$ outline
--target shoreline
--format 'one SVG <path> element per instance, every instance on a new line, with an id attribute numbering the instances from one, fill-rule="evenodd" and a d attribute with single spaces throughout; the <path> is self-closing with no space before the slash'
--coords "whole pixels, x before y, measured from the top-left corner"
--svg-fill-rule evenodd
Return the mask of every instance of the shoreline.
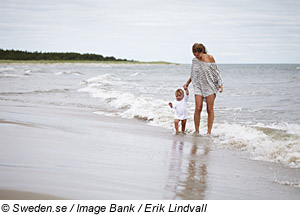
<path id="1" fill-rule="evenodd" d="M 191 63 L 177 63 L 161 61 L 151 61 L 147 62 L 141 61 L 93 61 L 85 60 L 87 61 L 81 60 L 32 60 L 0 60 L 0 65 L 11 64 L 142 64 L 157 65 L 183 65 L 187 64 L 189 65 Z M 247 65 L 251 66 L 256 65 L 300 65 L 300 63 L 216 63 L 219 65 Z"/>
<path id="2" fill-rule="evenodd" d="M 152 64 L 174 65 L 180 65 L 179 63 L 175 63 L 160 61 L 147 62 L 137 61 L 100 61 L 80 60 L 0 60 L 0 65 L 3 64 L 66 64 L 70 63 L 79 64 L 149 64 L 154 65 Z"/>
<path id="3" fill-rule="evenodd" d="M 287 168 L 279 164 L 267 162 L 249 160 L 237 152 L 215 148 L 207 137 L 173 135 L 172 131 L 158 127 L 146 125 L 143 121 L 135 119 L 126 119 L 93 114 L 94 109 L 66 107 L 46 105 L 27 104 L 15 102 L 1 101 L 0 109 L 1 127 L 0 134 L 1 138 L 0 167 L 1 174 L 0 183 L 0 192 L 6 190 L 1 197 L 5 199 L 40 199 L 44 198 L 81 199 L 225 199 L 300 199 L 300 188 L 285 185 L 281 182 L 296 180 L 300 171 Z M 31 195 L 38 192 L 42 195 Z"/>

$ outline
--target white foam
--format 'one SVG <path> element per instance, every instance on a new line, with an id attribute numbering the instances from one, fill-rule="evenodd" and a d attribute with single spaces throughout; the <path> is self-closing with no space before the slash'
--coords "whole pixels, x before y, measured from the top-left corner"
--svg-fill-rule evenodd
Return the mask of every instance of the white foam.
<path id="1" fill-rule="evenodd" d="M 16 69 L 13 67 L 1 67 L 0 70 L 0 72 L 5 71 L 13 71 Z"/>
<path id="2" fill-rule="evenodd" d="M 105 75 L 101 75 L 87 79 L 85 82 L 86 83 L 92 87 L 96 86 L 95 84 L 115 84 L 119 81 L 122 80 L 114 75 L 110 74 L 103 74 Z M 92 85 L 90 84 L 94 84 L 95 85 Z"/>
<path id="3" fill-rule="evenodd" d="M 275 179 L 274 182 L 275 182 L 282 185 L 289 186 L 297 188 L 300 188 L 300 181 L 292 181 L 284 180 L 286 181 L 280 180 Z"/>
<path id="4" fill-rule="evenodd" d="M 134 77 L 140 74 L 141 73 L 137 72 L 136 73 L 129 75 L 132 77 Z"/>
<path id="5" fill-rule="evenodd" d="M 16 74 L 6 73 L 2 73 L 1 72 L 0 77 L 7 78 L 14 78 L 25 77 L 25 76 L 21 74 Z"/>
<path id="6" fill-rule="evenodd" d="M 270 125 L 268 125 L 268 129 L 269 128 L 285 131 L 287 134 L 298 135 L 296 136 L 300 137 L 300 124 L 288 123 L 280 122 L 282 123 L 274 123 Z M 266 125 L 261 124 L 257 124 L 259 125 L 257 126 L 266 127 Z"/>
<path id="7" fill-rule="evenodd" d="M 86 87 L 79 90 L 81 92 L 85 92 L 89 93 L 91 97 L 100 99 L 100 100 L 105 101 L 110 105 L 115 108 L 121 109 L 119 115 L 126 118 L 139 118 L 147 120 L 155 120 L 156 121 L 163 118 L 172 116 L 172 112 L 168 106 L 167 101 L 161 100 L 157 100 L 150 97 L 138 96 L 128 92 L 124 92 L 109 90 L 105 88 L 101 88 L 101 86 L 96 84 L 94 81 L 100 79 L 93 79 L 93 82 Z"/>
<path id="8" fill-rule="evenodd" d="M 245 124 L 230 123 L 224 122 L 221 123 L 216 120 L 214 124 L 213 133 L 216 135 L 213 139 L 216 146 L 218 147 L 244 151 L 251 159 L 258 160 L 276 162 L 281 163 L 292 168 L 300 168 L 300 124 L 281 123 L 275 124 L 259 124 L 255 125 L 249 122 Z M 159 94 L 155 94 L 154 97 L 148 97 L 141 95 L 135 94 L 135 91 L 126 91 L 121 87 L 129 83 L 123 82 L 121 78 L 111 74 L 106 74 L 90 78 L 82 83 L 86 86 L 78 91 L 83 92 L 87 92 L 92 97 L 99 99 L 112 107 L 117 112 L 113 113 L 97 112 L 97 114 L 101 114 L 113 116 L 118 116 L 126 118 L 137 118 L 147 120 L 150 125 L 157 126 L 169 129 L 174 129 L 174 116 L 173 111 L 168 105 L 168 101 L 160 98 Z M 194 103 L 188 102 L 188 110 L 187 133 L 194 131 L 193 117 Z M 203 110 L 201 115 L 200 132 L 206 133 L 207 129 L 207 112 Z M 218 114 L 218 109 L 215 109 L 216 117 Z M 219 111 L 226 111 L 224 108 Z"/>
<path id="9" fill-rule="evenodd" d="M 79 72 L 71 71 L 66 71 L 62 72 L 59 72 L 54 74 L 58 76 L 59 75 L 71 75 L 69 74 L 74 75 L 83 75 Z"/>
<path id="10" fill-rule="evenodd" d="M 278 128 L 282 128 L 281 125 L 276 126 L 274 125 L 270 126 L 265 125 L 262 127 L 226 123 L 222 124 L 215 123 L 215 127 L 214 132 L 218 134 L 220 137 L 217 141 L 219 144 L 219 146 L 231 149 L 246 151 L 251 158 L 255 160 L 269 161 L 281 163 L 288 166 L 292 168 L 300 168 L 300 139 L 298 134 L 292 134 L 295 132 L 292 130 L 288 130 L 284 131 L 279 129 Z M 276 127 L 277 129 L 273 129 L 272 127 Z M 286 127 L 292 127 L 291 125 Z"/>

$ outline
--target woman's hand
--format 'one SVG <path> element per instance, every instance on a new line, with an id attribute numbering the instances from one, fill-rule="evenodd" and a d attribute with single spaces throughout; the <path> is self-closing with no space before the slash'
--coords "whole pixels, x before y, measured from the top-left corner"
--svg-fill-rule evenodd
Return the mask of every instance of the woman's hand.
<path id="1" fill-rule="evenodd" d="M 221 94 L 223 92 L 223 88 L 220 84 L 218 87 L 218 90 Z"/>
<path id="2" fill-rule="evenodd" d="M 183 87 L 185 91 L 186 90 L 187 90 L 189 85 L 187 82 Z"/>
<path id="3" fill-rule="evenodd" d="M 191 77 L 190 77 L 183 87 L 185 91 L 186 90 L 187 90 L 189 85 L 191 82 Z"/>

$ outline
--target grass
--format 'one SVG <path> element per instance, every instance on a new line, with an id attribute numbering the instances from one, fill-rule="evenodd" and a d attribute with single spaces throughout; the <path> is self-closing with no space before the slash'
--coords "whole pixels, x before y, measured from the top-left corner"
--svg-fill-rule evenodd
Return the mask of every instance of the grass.
<path id="1" fill-rule="evenodd" d="M 146 62 L 134 61 L 97 61 L 79 60 L 0 60 L 0 64 L 14 64 L 18 63 L 22 64 L 26 63 L 39 64 L 47 64 L 66 63 L 87 63 L 108 64 L 174 64 L 178 65 L 179 64 L 167 62 L 161 61 Z"/>

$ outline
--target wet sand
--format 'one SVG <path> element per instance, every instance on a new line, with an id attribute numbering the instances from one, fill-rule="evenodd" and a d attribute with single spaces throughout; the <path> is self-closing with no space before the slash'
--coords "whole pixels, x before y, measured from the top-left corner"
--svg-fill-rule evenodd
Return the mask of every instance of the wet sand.
<path id="1" fill-rule="evenodd" d="M 10 190 L 0 190 L 0 200 L 20 200 L 18 199 L 27 200 L 63 200 L 62 198 L 54 196 L 41 194 L 37 193 L 20 191 Z"/>
<path id="2" fill-rule="evenodd" d="M 279 164 L 249 160 L 237 152 L 215 148 L 208 137 L 172 135 L 172 131 L 147 125 L 143 121 L 134 119 L 124 119 L 93 114 L 94 109 L 73 108 L 44 105 L 35 105 L 5 101 L 0 102 L 0 199 L 155 199 L 300 199 L 300 188 L 284 185 L 286 181 L 299 182 L 300 170 L 287 168 Z"/>

